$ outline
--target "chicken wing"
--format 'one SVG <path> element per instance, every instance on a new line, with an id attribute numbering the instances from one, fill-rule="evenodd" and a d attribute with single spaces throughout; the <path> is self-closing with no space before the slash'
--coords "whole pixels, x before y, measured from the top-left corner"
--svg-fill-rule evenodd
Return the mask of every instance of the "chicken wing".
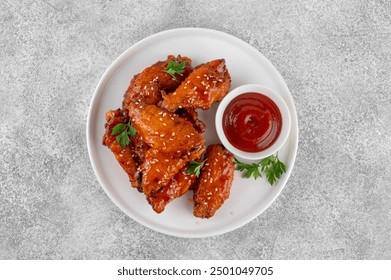
<path id="1" fill-rule="evenodd" d="M 173 93 L 162 93 L 163 100 L 162 107 L 167 109 L 170 111 L 174 111 L 179 108 L 187 108 L 192 107 L 205 110 L 209 108 L 213 102 L 221 100 L 229 91 L 231 83 L 231 77 L 226 67 L 224 59 L 217 59 L 201 65 L 197 66 L 193 71 L 181 84 Z"/>
<path id="2" fill-rule="evenodd" d="M 205 156 L 206 161 L 201 169 L 201 173 L 198 181 L 194 189 L 194 216 L 202 218 L 211 218 L 222 205 L 226 199 L 228 199 L 234 175 L 234 169 L 233 156 L 230 152 L 226 150 L 220 145 L 210 145 L 207 149 Z"/>
<path id="3" fill-rule="evenodd" d="M 179 157 L 176 157 L 172 154 L 166 154 L 162 153 L 155 149 L 150 149 L 146 154 L 144 162 L 142 166 L 142 187 L 143 191 L 147 196 L 154 192 L 158 191 L 159 189 L 168 184 L 175 174 L 177 174 L 182 167 L 186 164 L 186 160 Z"/>
<path id="4" fill-rule="evenodd" d="M 199 158 L 205 150 L 205 146 L 199 146 L 198 148 L 185 155 L 181 157 L 177 157 L 173 154 L 169 154 L 163 153 L 155 149 L 151 149 L 146 153 L 145 160 L 142 165 L 141 169 L 142 175 L 142 181 L 141 186 L 144 193 L 148 196 L 155 193 L 163 187 L 166 186 L 179 171 L 184 166 L 190 161 Z"/>
<path id="5" fill-rule="evenodd" d="M 124 96 L 123 105 L 123 109 L 128 109 L 130 102 L 141 102 L 147 104 L 157 104 L 161 99 L 161 90 L 167 91 L 169 92 L 175 90 L 179 85 L 189 74 L 192 70 L 191 65 L 191 59 L 185 57 L 169 55 L 165 61 L 160 61 L 145 69 L 140 73 L 134 76 Z M 170 61 L 182 62 L 183 61 L 187 63 L 182 74 L 176 74 L 174 78 L 164 71 Z"/>
<path id="6" fill-rule="evenodd" d="M 164 153 L 173 153 L 177 156 L 191 152 L 191 150 L 204 144 L 205 140 L 194 128 L 191 123 L 176 114 L 154 105 L 137 105 L 133 102 L 129 109 L 129 115 L 132 121 L 132 124 L 136 129 L 138 133 L 149 146 Z"/>
<path id="7" fill-rule="evenodd" d="M 129 144 L 123 149 L 120 144 L 116 142 L 116 136 L 111 133 L 113 128 L 118 124 L 122 123 L 126 123 L 130 120 L 126 112 L 120 109 L 115 110 L 111 110 L 106 113 L 106 120 L 105 129 L 106 127 L 105 133 L 103 137 L 102 144 L 106 146 L 110 149 L 125 172 L 127 173 L 132 186 L 134 187 L 138 187 L 140 183 L 140 174 L 138 168 L 138 163 L 135 157 L 131 144 Z"/>
<path id="8" fill-rule="evenodd" d="M 197 178 L 195 174 L 187 174 L 186 171 L 189 167 L 188 165 L 185 165 L 170 181 L 168 184 L 155 193 L 147 197 L 147 199 L 150 204 L 155 212 L 159 213 L 163 212 L 165 208 L 169 203 L 175 199 L 180 197 L 193 187 L 194 183 L 195 183 Z"/>

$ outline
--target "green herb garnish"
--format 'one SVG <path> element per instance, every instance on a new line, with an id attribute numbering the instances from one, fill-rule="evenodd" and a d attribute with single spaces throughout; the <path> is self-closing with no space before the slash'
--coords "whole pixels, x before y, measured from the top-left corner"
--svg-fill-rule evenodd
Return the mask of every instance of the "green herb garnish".
<path id="1" fill-rule="evenodd" d="M 129 135 L 133 137 L 134 136 L 135 136 L 137 132 L 135 128 L 130 124 L 130 120 L 128 123 L 124 123 L 118 124 L 113 128 L 111 134 L 113 135 L 117 135 L 115 141 L 119 143 L 123 149 L 124 148 L 130 143 Z"/>
<path id="2" fill-rule="evenodd" d="M 243 175 L 244 178 L 250 178 L 252 175 L 256 180 L 258 177 L 262 177 L 262 176 L 259 170 L 259 163 L 246 164 L 246 163 L 241 162 L 235 158 L 234 157 L 234 161 L 236 165 L 236 170 L 241 171 L 245 171 L 245 173 Z"/>
<path id="3" fill-rule="evenodd" d="M 169 61 L 167 66 L 164 72 L 168 73 L 170 75 L 177 81 L 175 74 L 182 74 L 184 71 L 185 65 L 186 67 L 186 63 L 185 61 L 179 62 L 173 61 Z"/>
<path id="4" fill-rule="evenodd" d="M 185 172 L 187 174 L 194 174 L 198 177 L 199 177 L 201 169 L 201 168 L 206 160 L 205 160 L 201 162 L 193 161 L 193 160 L 189 162 L 190 166 Z"/>
<path id="5" fill-rule="evenodd" d="M 262 175 L 263 172 L 266 177 L 267 181 L 272 185 L 280 178 L 282 174 L 286 172 L 286 165 L 278 159 L 278 152 L 276 155 L 272 155 L 256 163 L 249 164 L 241 162 L 238 159 L 234 158 L 234 161 L 236 165 L 236 170 L 241 171 L 245 171 L 243 175 L 244 178 L 248 178 L 253 177 L 256 179 L 263 176 Z"/>

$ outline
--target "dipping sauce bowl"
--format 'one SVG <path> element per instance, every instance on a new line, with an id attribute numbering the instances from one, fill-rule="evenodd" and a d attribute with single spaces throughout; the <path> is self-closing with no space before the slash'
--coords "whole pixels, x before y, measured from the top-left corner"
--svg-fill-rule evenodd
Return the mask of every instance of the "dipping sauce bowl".
<path id="1" fill-rule="evenodd" d="M 235 155 L 241 158 L 253 160 L 261 159 L 269 156 L 277 152 L 287 140 L 290 131 L 291 123 L 291 119 L 288 107 L 280 95 L 271 89 L 262 85 L 254 84 L 247 84 L 236 88 L 227 94 L 221 102 L 217 110 L 215 122 L 218 136 L 223 145 L 231 152 Z"/>

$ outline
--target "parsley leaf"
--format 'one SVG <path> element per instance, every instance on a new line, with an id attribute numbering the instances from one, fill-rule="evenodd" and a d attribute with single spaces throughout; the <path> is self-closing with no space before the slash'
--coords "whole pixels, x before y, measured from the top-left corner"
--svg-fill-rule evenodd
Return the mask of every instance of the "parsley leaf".
<path id="1" fill-rule="evenodd" d="M 236 165 L 236 170 L 241 171 L 242 171 L 249 165 L 244 163 L 243 163 L 238 160 L 235 158 L 234 157 L 234 161 Z"/>
<path id="2" fill-rule="evenodd" d="M 201 168 L 206 160 L 205 160 L 201 162 L 193 161 L 193 160 L 189 162 L 190 166 L 185 172 L 187 174 L 194 174 L 198 177 L 199 177 L 201 170 Z"/>
<path id="3" fill-rule="evenodd" d="M 130 143 L 129 135 L 133 137 L 134 136 L 135 136 L 137 132 L 135 128 L 130 124 L 130 120 L 128 123 L 124 123 L 118 124 L 113 128 L 111 134 L 113 135 L 117 135 L 115 141 L 119 143 L 123 149 L 124 148 Z"/>
<path id="4" fill-rule="evenodd" d="M 253 177 L 256 179 L 262 177 L 262 171 L 266 177 L 266 178 L 270 185 L 273 185 L 280 178 L 282 174 L 286 172 L 286 165 L 278 159 L 278 152 L 276 155 L 272 155 L 268 157 L 263 159 L 257 163 L 248 164 L 239 161 L 238 159 L 234 158 L 234 161 L 236 166 L 236 170 L 241 171 L 245 171 L 243 175 L 244 178 L 249 178 Z"/>
<path id="5" fill-rule="evenodd" d="M 163 71 L 165 72 L 172 76 L 174 80 L 175 79 L 177 81 L 175 74 L 182 74 L 184 71 L 185 65 L 186 67 L 186 63 L 185 61 L 179 62 L 173 61 L 169 61 L 165 70 Z"/>
<path id="6" fill-rule="evenodd" d="M 269 157 L 264 159 L 260 162 L 261 164 L 261 170 L 265 172 L 266 177 L 269 183 L 272 185 L 280 178 L 282 174 L 286 172 L 286 165 L 282 162 L 279 160 L 278 155 L 273 155 Z"/>
<path id="7" fill-rule="evenodd" d="M 256 163 L 248 164 L 241 162 L 236 158 L 234 158 L 234 161 L 236 165 L 236 170 L 241 171 L 245 171 L 243 175 L 244 178 L 250 178 L 253 176 L 255 180 L 256 179 L 262 176 L 259 170 L 259 164 Z"/>
<path id="8" fill-rule="evenodd" d="M 124 123 L 120 123 L 122 124 L 117 124 L 112 130 L 111 134 L 114 135 L 121 133 L 125 128 L 128 125 Z"/>
<path id="9" fill-rule="evenodd" d="M 133 137 L 137 134 L 137 131 L 136 130 L 132 125 L 128 124 L 128 132 L 127 134 Z"/>

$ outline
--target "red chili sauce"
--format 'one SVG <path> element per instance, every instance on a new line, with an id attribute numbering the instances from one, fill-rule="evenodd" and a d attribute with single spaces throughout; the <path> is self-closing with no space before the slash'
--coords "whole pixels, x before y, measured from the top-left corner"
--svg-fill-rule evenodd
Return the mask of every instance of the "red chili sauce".
<path id="1" fill-rule="evenodd" d="M 274 102 L 268 97 L 262 94 L 253 92 L 249 92 L 240 95 L 233 99 L 228 105 L 223 115 L 223 130 L 229 142 L 238 149 L 247 152 L 259 152 L 264 150 L 271 146 L 277 139 L 280 134 L 282 125 L 282 118 L 280 110 Z"/>

